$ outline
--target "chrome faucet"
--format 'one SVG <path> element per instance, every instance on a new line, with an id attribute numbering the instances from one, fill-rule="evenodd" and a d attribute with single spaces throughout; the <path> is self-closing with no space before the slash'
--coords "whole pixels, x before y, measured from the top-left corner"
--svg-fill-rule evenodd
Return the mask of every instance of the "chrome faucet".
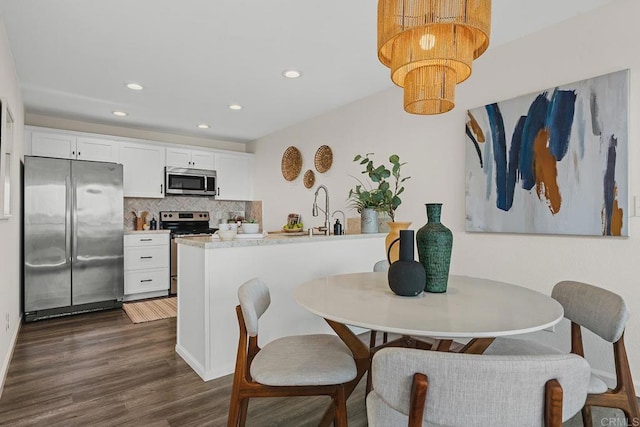
<path id="1" fill-rule="evenodd" d="M 328 189 L 323 185 L 319 185 L 315 193 L 314 201 L 312 209 L 312 214 L 314 217 L 318 216 L 318 209 L 325 214 L 325 220 L 324 227 L 319 227 L 319 230 L 324 232 L 325 235 L 330 235 L 329 202 Z M 317 203 L 317 199 L 318 195 L 320 189 L 324 189 L 325 195 L 325 208 L 324 210 L 318 207 Z"/>

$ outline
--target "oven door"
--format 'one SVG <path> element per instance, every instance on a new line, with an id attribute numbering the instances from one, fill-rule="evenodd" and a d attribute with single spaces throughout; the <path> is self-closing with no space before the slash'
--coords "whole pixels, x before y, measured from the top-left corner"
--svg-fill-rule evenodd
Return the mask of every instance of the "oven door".
<path id="1" fill-rule="evenodd" d="M 190 195 L 209 196 L 216 196 L 215 185 L 216 171 L 181 168 L 174 168 L 166 167 L 165 182 L 166 194 Z"/>

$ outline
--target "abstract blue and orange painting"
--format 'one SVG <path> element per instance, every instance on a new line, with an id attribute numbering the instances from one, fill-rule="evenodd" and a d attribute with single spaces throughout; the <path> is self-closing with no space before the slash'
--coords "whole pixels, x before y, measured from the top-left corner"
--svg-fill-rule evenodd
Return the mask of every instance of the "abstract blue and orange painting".
<path id="1" fill-rule="evenodd" d="M 629 69 L 608 74 L 468 110 L 466 120 L 466 230 L 478 232 L 498 232 L 611 236 L 628 236 L 628 153 Z"/>

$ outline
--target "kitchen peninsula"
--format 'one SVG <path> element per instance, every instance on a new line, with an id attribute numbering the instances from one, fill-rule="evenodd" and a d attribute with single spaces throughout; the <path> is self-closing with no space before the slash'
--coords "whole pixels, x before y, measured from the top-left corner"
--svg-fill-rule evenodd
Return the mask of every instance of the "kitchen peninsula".
<path id="1" fill-rule="evenodd" d="M 238 239 L 224 242 L 206 237 L 190 237 L 175 239 L 179 246 L 178 269 L 179 278 L 176 351 L 194 370 L 205 381 L 233 373 L 238 341 L 238 324 L 234 306 L 238 305 L 237 290 L 242 283 L 254 277 L 261 277 L 270 288 L 271 306 L 260 320 L 260 345 L 286 335 L 332 332 L 323 319 L 312 314 L 297 304 L 294 299 L 294 288 L 303 282 L 324 276 L 345 273 L 372 271 L 374 263 L 385 257 L 384 233 L 332 236 L 268 236 L 263 239 L 253 240 Z"/>

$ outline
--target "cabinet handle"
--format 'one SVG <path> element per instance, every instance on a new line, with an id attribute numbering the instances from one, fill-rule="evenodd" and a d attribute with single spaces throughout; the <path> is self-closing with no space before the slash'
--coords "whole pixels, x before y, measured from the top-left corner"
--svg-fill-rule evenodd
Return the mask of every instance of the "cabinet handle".
<path id="1" fill-rule="evenodd" d="M 139 240 L 142 242 L 145 241 L 152 241 L 152 239 L 150 238 L 144 238 Z"/>
<path id="2" fill-rule="evenodd" d="M 141 256 L 140 259 L 151 259 L 154 257 L 150 256 Z"/>
<path id="3" fill-rule="evenodd" d="M 221 188 L 217 187 L 217 194 L 215 194 L 219 196 L 220 194 L 220 189 Z"/>
<path id="4" fill-rule="evenodd" d="M 75 151 L 72 151 L 72 155 L 75 156 Z"/>
<path id="5" fill-rule="evenodd" d="M 78 156 L 81 156 L 81 152 L 79 150 L 78 152 Z"/>
<path id="6" fill-rule="evenodd" d="M 154 280 L 150 279 L 144 279 L 139 281 L 141 282 L 139 283 L 147 282 L 151 282 Z"/>
<path id="7" fill-rule="evenodd" d="M 163 184 L 161 184 L 160 188 L 161 186 L 160 193 L 163 194 Z"/>

